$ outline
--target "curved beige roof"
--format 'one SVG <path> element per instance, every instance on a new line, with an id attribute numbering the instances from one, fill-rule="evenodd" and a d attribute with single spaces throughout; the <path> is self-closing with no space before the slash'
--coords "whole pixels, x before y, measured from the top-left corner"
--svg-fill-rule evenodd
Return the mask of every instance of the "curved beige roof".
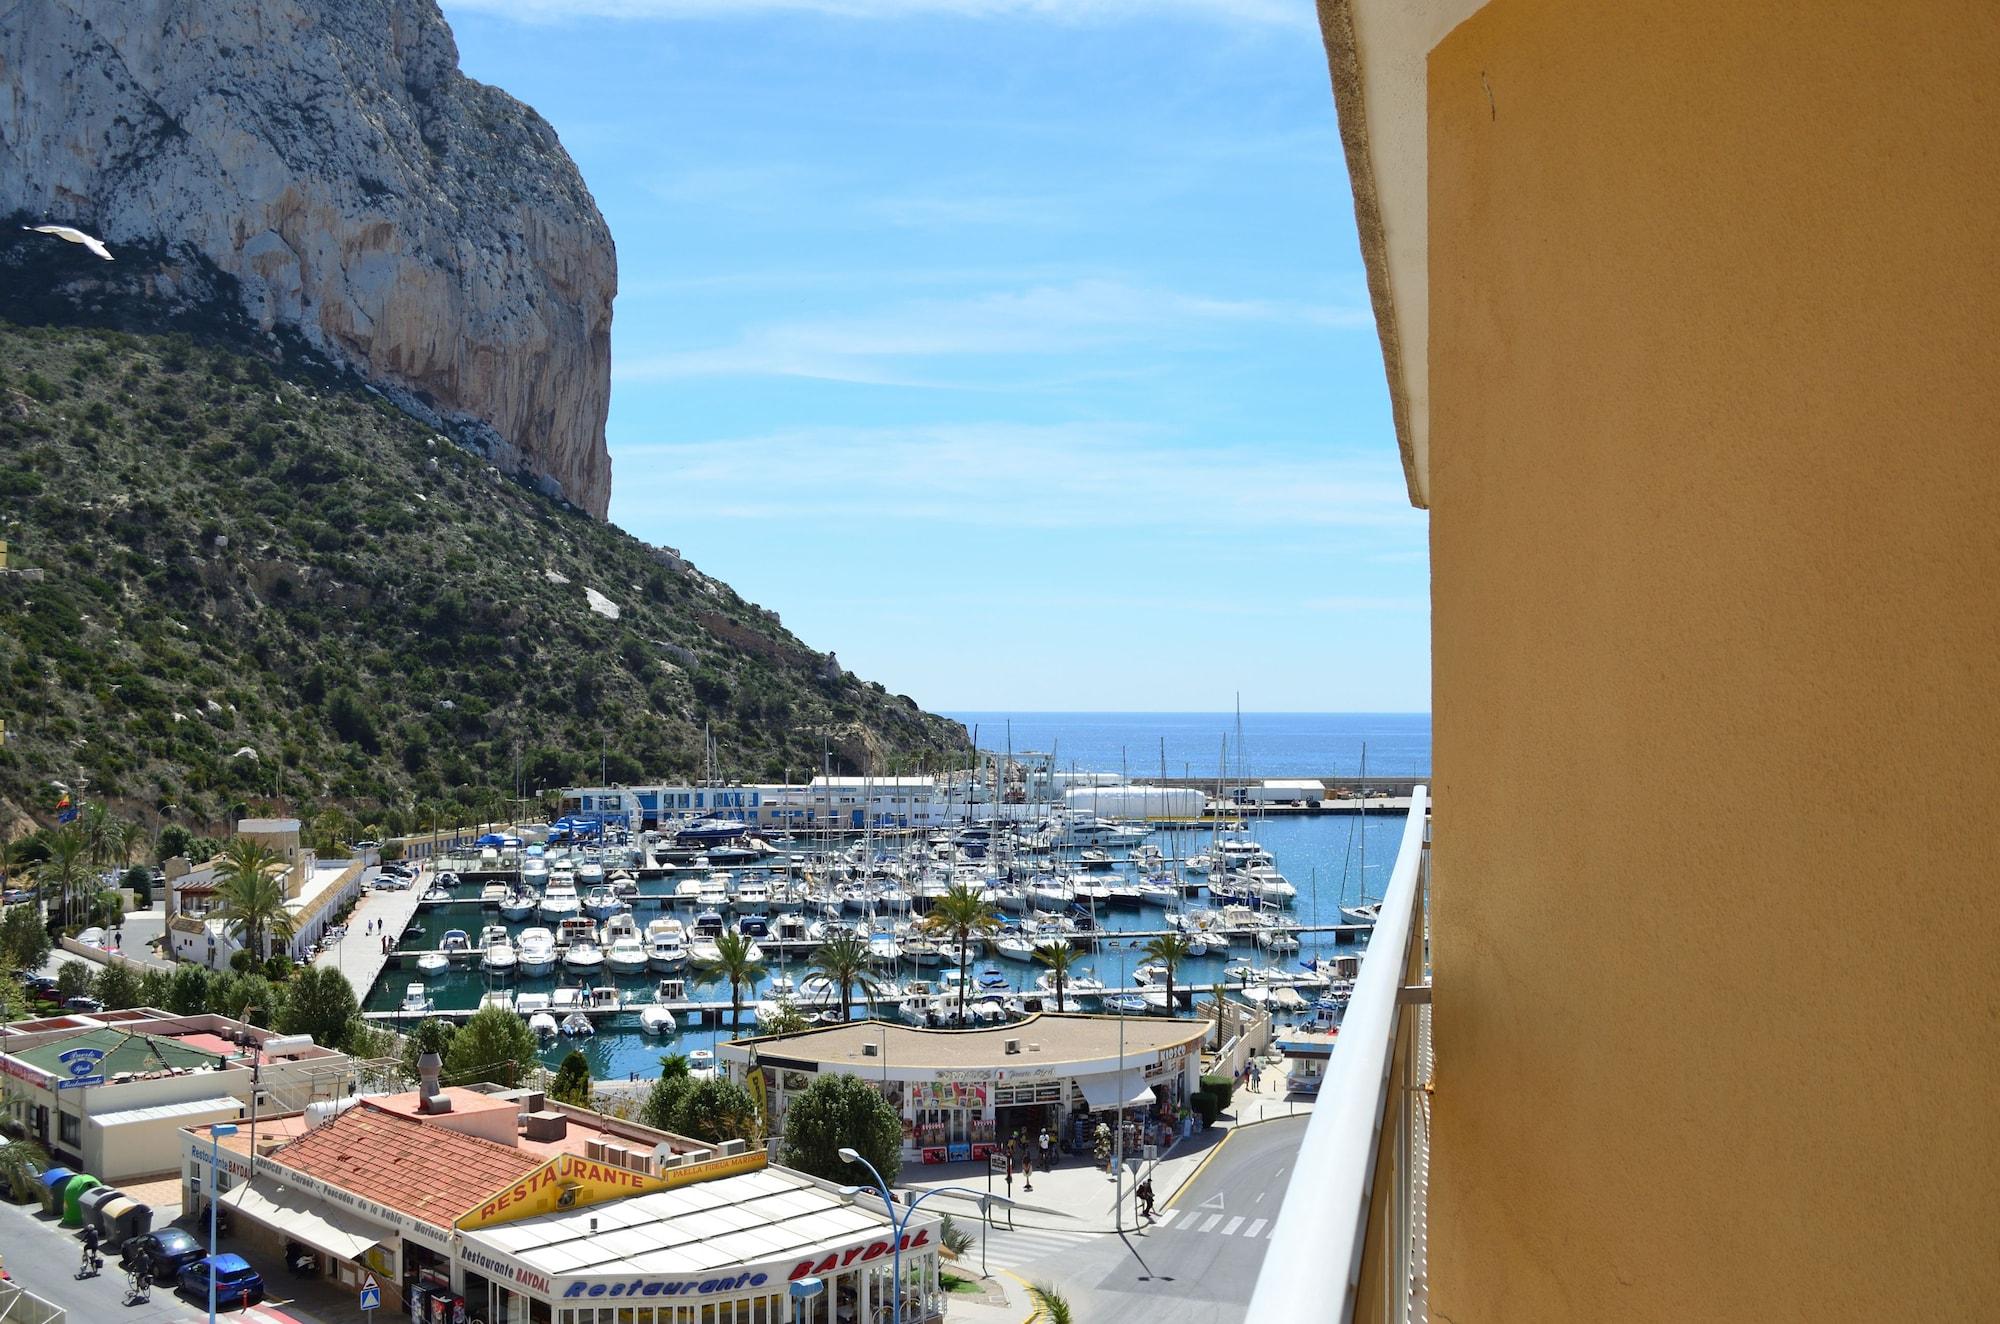
<path id="1" fill-rule="evenodd" d="M 726 1056 L 740 1059 L 742 1050 L 754 1048 L 763 1062 L 788 1060 L 833 1065 L 865 1064 L 871 1069 L 886 1063 L 895 1072 L 927 1069 L 956 1070 L 1115 1062 L 1119 1055 L 1122 1022 L 1124 1055 L 1131 1059 L 1184 1045 L 1197 1045 L 1213 1028 L 1212 1021 L 1043 1013 L 1009 1025 L 960 1030 L 917 1028 L 875 1020 L 831 1026 L 777 1039 L 747 1039 L 723 1046 Z M 1008 1040 L 1019 1040 L 1020 1053 L 1007 1053 Z"/>

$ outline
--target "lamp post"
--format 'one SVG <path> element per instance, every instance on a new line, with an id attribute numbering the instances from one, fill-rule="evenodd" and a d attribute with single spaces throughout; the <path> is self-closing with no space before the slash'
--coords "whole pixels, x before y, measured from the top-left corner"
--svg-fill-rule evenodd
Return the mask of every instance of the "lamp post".
<path id="1" fill-rule="evenodd" d="M 921 1203 L 932 1196 L 949 1192 L 973 1199 L 981 1205 L 983 1216 L 990 1218 L 990 1205 L 997 1203 L 1011 1207 L 1014 1202 L 1010 1199 L 955 1186 L 934 1187 L 906 1204 L 900 1219 L 896 1212 L 898 1206 L 892 1191 L 875 1166 L 850 1146 L 837 1150 L 842 1162 L 863 1166 L 875 1180 L 875 1192 L 883 1198 L 892 1229 L 893 1324 L 902 1324 L 903 1281 L 900 1270 L 900 1252 L 903 1235 L 908 1223 Z M 856 1195 L 868 1188 L 858 1186 L 842 1187 L 843 1194 Z"/>
<path id="2" fill-rule="evenodd" d="M 214 1324 L 216 1317 L 216 1267 L 218 1231 L 219 1173 L 219 1139 L 237 1134 L 238 1129 L 233 1123 L 216 1123 L 211 1125 L 209 1237 L 209 1255 L 207 1267 L 207 1317 L 210 1324 Z"/>

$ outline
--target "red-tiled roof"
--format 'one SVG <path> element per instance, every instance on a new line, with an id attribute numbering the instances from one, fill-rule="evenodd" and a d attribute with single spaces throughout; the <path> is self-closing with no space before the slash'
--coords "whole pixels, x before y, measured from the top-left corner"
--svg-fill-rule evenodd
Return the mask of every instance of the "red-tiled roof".
<path id="1" fill-rule="evenodd" d="M 272 1157 L 276 1162 L 432 1224 L 446 1228 L 493 1193 L 540 1166 L 544 1159 L 509 1147 L 403 1118 L 363 1102 L 280 1149 Z"/>

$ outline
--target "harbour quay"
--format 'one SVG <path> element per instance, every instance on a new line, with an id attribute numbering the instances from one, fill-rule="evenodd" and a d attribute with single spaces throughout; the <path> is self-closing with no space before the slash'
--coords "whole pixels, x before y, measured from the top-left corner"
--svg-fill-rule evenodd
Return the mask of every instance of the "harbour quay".
<path id="1" fill-rule="evenodd" d="M 875 1021 L 828 1026 L 778 1038 L 744 1038 L 720 1044 L 717 1057 L 729 1078 L 746 1084 L 758 1072 L 776 1129 L 790 1103 L 824 1073 L 851 1075 L 879 1091 L 902 1121 L 904 1161 L 928 1164 L 985 1160 L 1015 1137 L 1034 1143 L 1045 1130 L 1067 1153 L 1091 1153 L 1100 1124 L 1114 1135 L 1123 1127 L 1127 1152 L 1136 1153 L 1146 1144 L 1165 1145 L 1190 1125 L 1189 1100 L 1200 1084 L 1203 1040 L 1216 1032 L 1212 1021 L 1044 1012 L 1005 1026 L 958 1030 L 922 1028 Z"/>

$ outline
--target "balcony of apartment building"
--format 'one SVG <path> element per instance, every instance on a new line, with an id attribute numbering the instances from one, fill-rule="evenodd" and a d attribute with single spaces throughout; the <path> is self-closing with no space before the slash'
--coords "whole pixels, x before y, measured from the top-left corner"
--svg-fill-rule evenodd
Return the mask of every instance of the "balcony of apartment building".
<path id="1" fill-rule="evenodd" d="M 1369 1321 L 1427 1320 L 1426 1227 L 1430 1088 L 1434 1072 L 1429 989 L 1430 800 L 1427 786 L 1412 789 L 1410 810 L 1393 872 L 1320 1086 L 1313 1116 L 1297 1157 L 1247 1317 L 1252 1320 L 1316 1318 Z M 1301 1302 L 1325 1303 L 1323 1308 L 1302 1312 Z"/>

